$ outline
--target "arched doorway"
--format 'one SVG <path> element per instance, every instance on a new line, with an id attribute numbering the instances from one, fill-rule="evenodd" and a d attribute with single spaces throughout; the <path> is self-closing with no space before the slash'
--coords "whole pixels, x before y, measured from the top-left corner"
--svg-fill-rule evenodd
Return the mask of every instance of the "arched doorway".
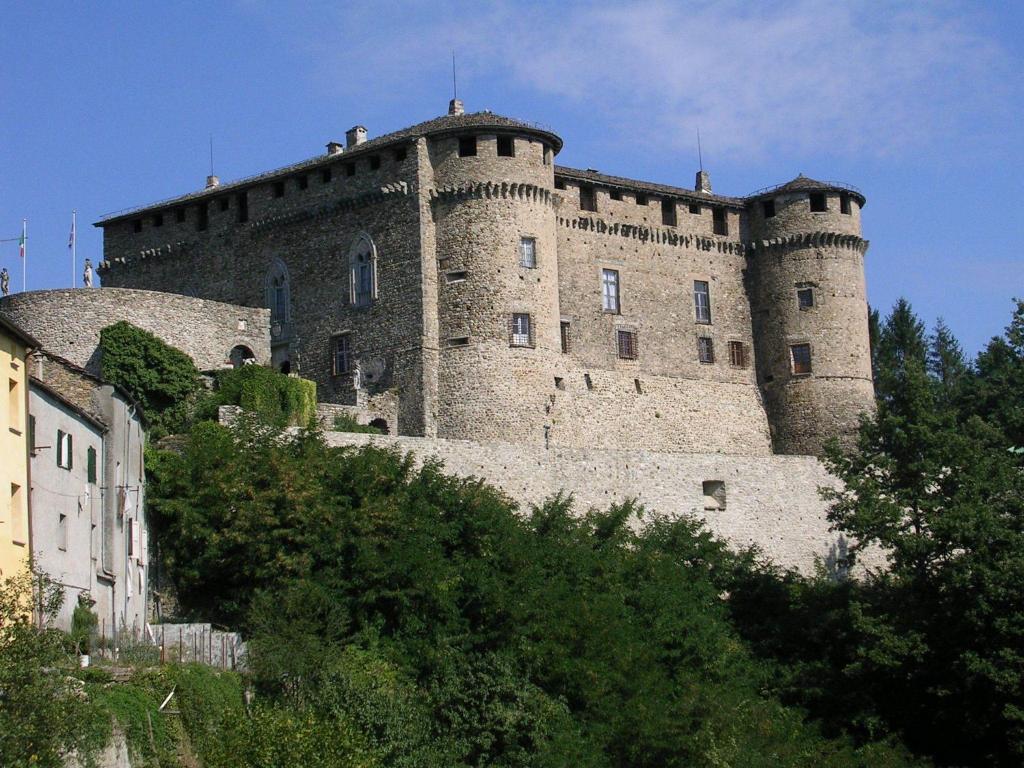
<path id="1" fill-rule="evenodd" d="M 252 364 L 256 362 L 255 356 L 251 349 L 244 345 L 237 345 L 230 351 L 229 360 L 233 368 L 237 368 L 243 365 Z"/>
<path id="2" fill-rule="evenodd" d="M 369 422 L 369 426 L 374 427 L 380 430 L 382 434 L 389 434 L 388 424 L 386 420 L 379 417 L 374 419 Z"/>

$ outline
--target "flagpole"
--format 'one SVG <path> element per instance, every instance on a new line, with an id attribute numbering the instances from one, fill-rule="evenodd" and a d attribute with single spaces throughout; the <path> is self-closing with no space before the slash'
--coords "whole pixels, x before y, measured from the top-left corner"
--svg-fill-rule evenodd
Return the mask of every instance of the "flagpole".
<path id="1" fill-rule="evenodd" d="M 27 292 L 27 287 L 26 278 L 27 272 L 26 268 L 27 256 L 27 218 L 23 218 L 23 222 L 22 243 L 23 243 L 22 250 L 22 261 L 23 283 L 22 292 Z"/>
<path id="2" fill-rule="evenodd" d="M 77 267 L 76 250 L 77 246 L 76 227 L 76 210 L 73 210 L 71 237 L 72 261 L 72 288 L 76 288 L 77 274 Z"/>

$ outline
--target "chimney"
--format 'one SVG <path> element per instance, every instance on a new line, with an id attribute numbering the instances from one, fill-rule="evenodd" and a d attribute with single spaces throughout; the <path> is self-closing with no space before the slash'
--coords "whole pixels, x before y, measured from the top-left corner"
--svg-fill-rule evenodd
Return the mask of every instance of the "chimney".
<path id="1" fill-rule="evenodd" d="M 712 190 L 709 173 L 701 169 L 696 175 L 695 191 L 705 193 L 711 193 Z"/>
<path id="2" fill-rule="evenodd" d="M 327 143 L 326 147 L 328 156 L 335 155 L 343 153 L 344 148 L 342 144 L 336 141 L 332 141 Z"/>
<path id="3" fill-rule="evenodd" d="M 464 104 L 462 100 L 457 98 L 454 98 L 449 102 L 448 115 L 460 115 L 464 114 Z"/>
<path id="4" fill-rule="evenodd" d="M 206 188 L 208 189 L 219 186 L 220 182 L 218 176 L 214 175 L 208 175 L 206 181 Z"/>
<path id="5" fill-rule="evenodd" d="M 346 146 L 351 147 L 356 146 L 365 142 L 367 135 L 367 130 L 364 126 L 358 125 L 350 129 L 346 133 Z"/>

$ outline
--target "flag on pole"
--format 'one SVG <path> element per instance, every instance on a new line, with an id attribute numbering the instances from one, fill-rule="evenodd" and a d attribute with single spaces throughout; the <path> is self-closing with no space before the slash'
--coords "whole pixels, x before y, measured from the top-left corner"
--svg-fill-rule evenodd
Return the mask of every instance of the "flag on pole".
<path id="1" fill-rule="evenodd" d="M 68 249 L 74 249 L 76 233 L 75 232 L 75 218 L 73 213 L 73 215 L 68 245 Z"/>
<path id="2" fill-rule="evenodd" d="M 19 239 L 19 255 L 21 258 L 25 258 L 26 246 L 26 240 L 25 229 L 23 225 L 23 231 Z"/>

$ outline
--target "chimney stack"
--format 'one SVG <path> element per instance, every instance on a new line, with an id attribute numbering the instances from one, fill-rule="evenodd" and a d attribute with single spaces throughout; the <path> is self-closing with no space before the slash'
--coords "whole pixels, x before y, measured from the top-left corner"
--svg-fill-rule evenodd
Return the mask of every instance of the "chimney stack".
<path id="1" fill-rule="evenodd" d="M 709 173 L 701 169 L 696 175 L 695 191 L 705 193 L 711 193 L 712 190 Z"/>
<path id="2" fill-rule="evenodd" d="M 464 114 L 464 104 L 462 100 L 457 98 L 454 98 L 449 102 L 448 115 L 460 115 Z"/>
<path id="3" fill-rule="evenodd" d="M 208 189 L 219 186 L 219 177 L 215 175 L 208 175 L 206 181 L 206 188 Z"/>
<path id="4" fill-rule="evenodd" d="M 366 142 L 367 130 L 364 126 L 358 125 L 350 129 L 346 133 L 346 146 L 350 148 Z"/>
<path id="5" fill-rule="evenodd" d="M 328 156 L 335 155 L 343 153 L 344 148 L 342 144 L 336 141 L 332 141 L 327 143 L 326 147 Z"/>

